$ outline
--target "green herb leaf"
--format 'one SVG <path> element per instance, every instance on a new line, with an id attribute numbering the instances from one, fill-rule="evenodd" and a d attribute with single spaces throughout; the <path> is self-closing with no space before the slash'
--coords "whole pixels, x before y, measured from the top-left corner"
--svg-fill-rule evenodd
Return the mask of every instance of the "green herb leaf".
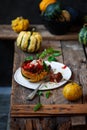
<path id="1" fill-rule="evenodd" d="M 36 93 L 40 96 L 43 95 L 43 94 L 41 90 L 40 90 Z"/>
<path id="2" fill-rule="evenodd" d="M 46 93 L 46 98 L 50 98 L 49 97 L 51 93 L 52 92 L 48 91 Z"/>
<path id="3" fill-rule="evenodd" d="M 49 71 L 49 68 L 45 62 L 43 60 L 43 65 L 45 70 L 48 71 Z"/>
<path id="4" fill-rule="evenodd" d="M 42 59 L 46 57 L 47 53 L 46 49 L 40 54 L 39 58 L 43 58 Z"/>
<path id="5" fill-rule="evenodd" d="M 48 86 L 46 84 L 44 87 L 48 88 Z"/>
<path id="6" fill-rule="evenodd" d="M 37 103 L 34 108 L 33 110 L 36 112 L 38 110 L 42 107 L 42 104 L 41 103 Z"/>
<path id="7" fill-rule="evenodd" d="M 46 50 L 48 54 L 52 54 L 54 51 L 54 49 L 50 47 L 51 48 L 49 48 Z"/>
<path id="8" fill-rule="evenodd" d="M 59 53 L 62 52 L 58 50 L 54 50 L 54 53 Z"/>
<path id="9" fill-rule="evenodd" d="M 39 58 L 43 58 L 42 59 L 51 54 L 53 54 L 54 57 L 61 55 L 61 52 L 59 50 L 55 50 L 51 47 L 48 48 L 43 50 L 45 51 L 41 52 L 43 53 L 37 55 L 38 60 Z"/>
<path id="10" fill-rule="evenodd" d="M 54 55 L 52 56 L 56 57 L 61 55 L 61 52 L 56 53 L 58 52 L 56 52 L 52 54 Z"/>
<path id="11" fill-rule="evenodd" d="M 25 61 L 32 60 L 35 58 L 33 56 L 29 56 L 25 58 Z"/>
<path id="12" fill-rule="evenodd" d="M 41 54 L 36 54 L 36 59 L 39 59 L 40 55 Z"/>
<path id="13" fill-rule="evenodd" d="M 53 56 L 49 56 L 48 59 L 49 62 L 53 61 L 57 61 L 57 59 Z"/>

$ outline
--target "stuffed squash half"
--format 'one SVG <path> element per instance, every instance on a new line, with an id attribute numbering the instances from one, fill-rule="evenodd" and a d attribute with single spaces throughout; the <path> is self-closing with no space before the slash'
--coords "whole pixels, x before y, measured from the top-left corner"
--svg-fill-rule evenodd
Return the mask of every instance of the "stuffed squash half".
<path id="1" fill-rule="evenodd" d="M 37 82 L 44 79 L 49 73 L 51 68 L 51 66 L 46 64 L 42 59 L 37 59 L 39 60 L 32 60 L 24 61 L 21 67 L 21 71 L 22 75 L 26 78 L 31 82 Z"/>

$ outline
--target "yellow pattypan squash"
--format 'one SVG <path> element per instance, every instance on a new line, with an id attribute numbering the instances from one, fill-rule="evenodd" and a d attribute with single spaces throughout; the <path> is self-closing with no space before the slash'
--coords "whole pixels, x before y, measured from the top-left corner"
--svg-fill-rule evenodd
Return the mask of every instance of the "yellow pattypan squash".
<path id="1" fill-rule="evenodd" d="M 72 82 L 67 84 L 66 84 L 63 89 L 63 94 L 66 99 L 72 101 L 74 101 L 78 99 L 82 96 L 82 90 L 81 86 L 78 86 L 80 85 L 74 82 Z"/>
<path id="2" fill-rule="evenodd" d="M 27 19 L 22 18 L 24 17 L 17 17 L 16 19 L 12 20 L 11 25 L 12 29 L 16 32 L 19 33 L 19 32 L 27 30 L 29 27 L 29 20 Z"/>

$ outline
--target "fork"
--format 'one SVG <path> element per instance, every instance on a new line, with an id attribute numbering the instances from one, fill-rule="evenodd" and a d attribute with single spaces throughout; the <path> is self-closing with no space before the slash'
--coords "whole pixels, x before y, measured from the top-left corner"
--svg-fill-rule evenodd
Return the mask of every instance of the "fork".
<path id="1" fill-rule="evenodd" d="M 35 90 L 29 94 L 26 98 L 28 100 L 32 100 L 35 96 L 40 87 L 43 82 L 41 82 Z"/>
<path id="2" fill-rule="evenodd" d="M 43 83 L 47 82 L 48 80 L 49 82 L 49 76 L 47 76 L 43 79 L 45 80 L 42 80 L 35 90 L 29 94 L 26 98 L 26 100 L 32 100 L 35 96 L 37 92 L 42 84 Z"/>

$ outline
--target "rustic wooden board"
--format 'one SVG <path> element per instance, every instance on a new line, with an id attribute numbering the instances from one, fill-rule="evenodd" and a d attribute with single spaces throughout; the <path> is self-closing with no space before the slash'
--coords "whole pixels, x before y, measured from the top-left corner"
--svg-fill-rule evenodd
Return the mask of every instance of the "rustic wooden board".
<path id="1" fill-rule="evenodd" d="M 65 119 L 65 118 L 57 123 L 56 122 L 56 118 L 54 117 L 53 116 L 49 121 L 49 117 L 44 119 L 42 118 L 40 118 L 40 121 L 38 118 L 34 118 L 32 117 L 31 119 L 25 118 L 12 118 L 11 122 L 11 126 L 10 130 L 35 130 L 33 129 L 37 130 L 41 130 L 39 129 L 46 130 L 87 130 L 87 126 L 83 125 L 84 126 L 79 125 L 81 126 L 76 126 L 72 127 L 70 121 L 68 122 L 63 120 Z M 51 122 L 52 118 L 53 118 L 53 122 Z"/>
<path id="2" fill-rule="evenodd" d="M 46 93 L 46 92 L 47 91 L 43 92 L 43 96 L 40 97 L 40 100 L 43 105 L 45 103 L 47 106 L 49 103 L 51 108 L 51 105 L 56 104 L 67 104 L 68 103 L 67 99 L 66 101 L 62 94 L 62 87 L 60 87 L 60 88 L 52 90 L 50 90 L 50 91 L 52 95 L 51 94 L 50 98 L 46 99 L 46 95 L 45 97 Z M 54 117 L 56 118 L 51 118 L 52 115 L 51 114 L 49 118 L 44 117 L 43 124 L 46 124 L 45 119 L 48 123 L 50 119 L 50 124 L 53 124 L 54 121 L 54 126 L 52 127 L 55 127 L 57 123 L 58 125 L 60 121 L 61 123 L 62 124 L 58 127 L 61 129 L 62 125 L 64 125 L 65 122 L 67 128 L 68 127 L 70 126 L 70 117 L 69 117 L 66 115 L 63 116 L 65 117 L 61 117 L 59 116 L 60 114 L 57 116 Z M 48 40 L 48 43 L 46 39 L 45 44 L 46 42 L 46 46 L 43 45 L 43 49 L 45 46 L 47 49 L 48 45 L 51 47 L 53 47 L 61 51 L 62 47 L 61 49 L 61 42 L 60 41 L 56 41 Z M 57 58 L 58 62 L 59 62 L 63 63 L 63 59 L 62 55 L 58 57 Z"/>
<path id="3" fill-rule="evenodd" d="M 84 89 L 84 85 L 83 85 L 81 80 L 80 82 L 80 78 L 79 76 L 83 77 L 84 74 L 84 77 L 86 73 L 87 74 L 86 64 L 85 64 L 81 61 L 83 61 L 87 60 L 83 58 L 85 58 L 84 55 L 82 47 L 77 41 L 67 41 L 67 45 L 66 42 L 62 41 L 63 50 L 64 56 L 64 63 L 68 65 L 72 69 L 73 73 L 73 79 L 75 79 L 75 81 L 79 82 L 79 85 L 80 83 L 83 87 Z M 77 117 L 71 117 L 72 125 L 76 125 L 80 124 L 78 125 L 83 124 L 83 126 L 86 122 L 86 121 L 85 117 L 81 116 L 83 117 L 80 116 L 80 117 L 75 116 Z M 81 98 L 78 102 L 78 103 L 82 103 L 83 102 Z M 87 78 L 85 77 L 83 82 L 86 82 Z M 80 71 L 84 73 L 83 76 L 81 73 L 80 75 Z M 84 68 L 84 72 L 83 70 L 82 68 Z M 86 92 L 86 87 L 85 90 Z M 75 103 L 77 103 L 76 101 Z M 73 44 L 70 44 L 71 43 Z M 82 67 L 83 66 L 85 67 Z"/>
<path id="4" fill-rule="evenodd" d="M 87 104 L 72 104 L 74 105 L 70 104 L 56 104 L 58 105 L 54 104 L 50 104 L 52 105 L 42 105 L 42 106 L 39 110 L 35 112 L 33 109 L 35 106 L 36 105 L 13 105 L 11 108 L 11 117 L 42 117 L 53 116 L 64 115 L 62 116 L 67 115 L 72 115 L 70 116 L 75 115 L 73 116 L 78 115 L 87 115 Z"/>
<path id="5" fill-rule="evenodd" d="M 65 99 L 62 94 L 62 92 L 63 86 L 57 89 L 52 90 L 51 92 L 53 93 L 51 97 L 48 99 L 45 98 L 45 96 L 41 96 L 41 97 L 36 96 L 34 100 L 32 101 L 26 101 L 25 99 L 28 94 L 31 93 L 32 90 L 25 88 L 15 82 L 13 78 L 12 82 L 12 86 L 11 105 L 11 130 L 15 130 L 20 129 L 27 130 L 28 128 L 28 126 L 32 130 L 35 128 L 37 129 L 50 130 L 56 129 L 61 130 L 67 129 L 65 130 L 70 130 L 70 129 L 72 125 L 72 120 L 71 116 L 80 115 L 86 115 L 87 113 L 86 94 L 87 94 L 85 90 L 86 90 L 87 71 L 85 63 L 85 59 L 84 54 L 82 48 L 77 41 L 62 41 L 44 40 L 42 44 L 41 52 L 44 48 L 51 47 L 52 47 L 63 51 L 62 56 L 58 57 L 58 61 L 64 63 L 70 67 L 73 72 L 72 80 L 73 79 L 74 79 L 80 83 L 81 83 L 84 89 L 83 93 L 84 91 L 85 96 L 78 101 L 76 102 L 70 102 Z M 32 54 L 25 53 L 18 49 L 15 44 L 14 66 L 13 75 L 16 70 L 21 64 L 26 56 L 30 55 Z M 33 111 L 33 106 L 34 108 L 35 104 L 39 102 L 40 100 L 43 106 L 41 109 L 36 112 Z M 44 95 L 45 95 L 46 91 L 43 91 Z"/>
<path id="6" fill-rule="evenodd" d="M 48 41 L 48 39 L 53 40 L 77 40 L 78 38 L 78 33 L 80 29 L 81 28 L 77 28 L 77 30 L 74 26 L 75 29 L 71 30 L 72 31 L 64 35 L 55 35 L 50 33 L 44 26 L 45 25 L 31 25 L 31 27 L 29 28 L 35 27 L 36 29 L 36 31 L 38 31 L 42 34 L 43 38 L 43 39 L 47 39 Z M 11 27 L 11 25 L 0 25 L 0 39 L 15 40 L 17 38 L 18 34 L 19 33 L 14 32 Z"/>
<path id="7" fill-rule="evenodd" d="M 54 41 L 54 42 L 50 40 L 50 41 L 44 40 L 43 44 L 42 45 L 42 51 L 45 48 L 50 47 L 57 48 L 55 49 L 61 50 L 62 47 L 63 49 L 63 59 L 62 56 L 58 57 L 58 61 L 61 62 L 65 63 L 65 64 L 71 68 L 73 72 L 73 76 L 76 81 L 80 81 L 78 73 L 81 70 L 77 70 L 79 69 L 81 65 L 81 61 L 83 60 L 84 56 L 82 49 L 79 45 L 78 42 L 73 41 L 73 43 L 69 41 L 69 43 L 68 41 L 66 45 L 66 42 L 61 42 L 61 43 L 57 41 Z M 14 87 L 12 87 L 12 94 L 11 99 L 12 97 L 11 103 L 12 105 L 19 104 L 33 104 L 38 103 L 39 100 L 41 101 L 42 104 L 64 104 L 69 103 L 67 104 L 71 103 L 70 104 L 82 103 L 81 100 L 80 100 L 76 102 L 69 102 L 63 97 L 62 92 L 63 87 L 61 87 L 57 89 L 52 90 L 53 96 L 51 97 L 47 100 L 45 96 L 40 97 L 41 98 L 39 99 L 39 97 L 36 97 L 33 101 L 26 101 L 26 97 L 32 90 L 25 88 L 20 85 L 17 84 L 14 80 L 14 78 L 12 82 L 12 83 Z M 21 66 L 21 64 L 26 56 L 31 55 L 26 53 L 25 53 L 20 50 L 16 46 L 15 44 L 16 49 L 15 51 L 14 68 L 13 73 L 15 72 L 17 68 Z M 85 73 L 87 72 L 85 67 L 84 69 Z M 44 93 L 45 95 L 45 90 Z M 80 58 L 79 56 L 80 54 Z M 86 81 L 86 78 L 85 79 Z"/>

